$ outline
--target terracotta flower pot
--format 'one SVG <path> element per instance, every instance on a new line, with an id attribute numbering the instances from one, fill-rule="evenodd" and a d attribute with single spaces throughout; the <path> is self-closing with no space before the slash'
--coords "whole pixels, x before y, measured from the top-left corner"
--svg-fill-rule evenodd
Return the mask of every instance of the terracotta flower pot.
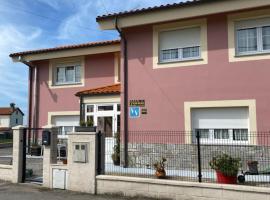
<path id="1" fill-rule="evenodd" d="M 166 176 L 166 171 L 164 170 L 159 170 L 158 172 L 158 169 L 155 173 L 155 176 L 160 179 L 164 179 Z"/>
<path id="2" fill-rule="evenodd" d="M 217 171 L 216 172 L 217 178 L 217 182 L 223 184 L 237 184 L 237 175 L 233 176 L 227 176 L 222 173 L 223 172 Z"/>

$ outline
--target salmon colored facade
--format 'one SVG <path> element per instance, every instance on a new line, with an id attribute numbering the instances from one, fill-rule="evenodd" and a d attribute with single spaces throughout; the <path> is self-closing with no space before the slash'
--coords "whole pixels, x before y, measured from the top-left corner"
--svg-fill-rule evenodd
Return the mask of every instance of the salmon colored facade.
<path id="1" fill-rule="evenodd" d="M 138 118 L 134 119 L 129 118 L 129 130 L 135 131 L 144 130 L 172 130 L 177 131 L 190 130 L 189 127 L 185 127 L 185 102 L 191 102 L 204 101 L 251 100 L 255 101 L 256 109 L 252 114 L 255 119 L 254 122 L 258 126 L 253 131 L 263 131 L 270 130 L 270 109 L 269 105 L 270 99 L 270 80 L 268 76 L 270 72 L 270 59 L 266 59 L 262 57 L 253 60 L 233 62 L 229 62 L 228 18 L 229 13 L 210 15 L 198 18 L 199 19 L 205 18 L 207 22 L 207 46 L 208 64 L 185 66 L 174 67 L 154 69 L 153 64 L 153 25 L 147 25 L 128 28 L 122 28 L 127 39 L 128 53 L 128 76 L 129 100 L 141 99 L 145 100 L 145 106 L 148 114 L 142 115 Z M 180 20 L 183 21 L 190 19 Z"/>
<path id="2" fill-rule="evenodd" d="M 82 90 L 99 87 L 106 85 L 111 85 L 115 83 L 115 76 L 114 67 L 115 53 L 104 53 L 106 54 L 89 55 L 84 57 L 85 69 L 84 77 L 85 81 L 84 86 L 78 87 L 56 88 L 50 88 L 48 84 L 49 76 L 49 61 L 40 61 L 35 63 L 39 70 L 38 73 L 38 100 L 39 98 L 38 105 L 39 114 L 38 117 L 38 127 L 42 127 L 48 124 L 48 113 L 53 112 L 80 111 L 80 105 L 79 98 L 75 96 L 76 93 Z"/>
<path id="3" fill-rule="evenodd" d="M 32 61 L 38 68 L 38 87 L 37 92 L 38 123 L 39 128 L 49 123 L 49 112 L 60 112 L 79 111 L 79 98 L 74 95 L 80 91 L 116 84 L 115 53 L 121 51 L 121 108 L 124 108 L 124 87 L 128 87 L 128 103 L 133 100 L 144 100 L 145 105 L 140 108 L 145 110 L 137 117 L 129 116 L 125 118 L 125 113 L 121 111 L 121 128 L 122 132 L 147 130 L 152 131 L 192 131 L 192 111 L 210 107 L 208 117 L 221 108 L 237 108 L 231 115 L 233 121 L 235 112 L 238 117 L 243 117 L 235 129 L 245 129 L 250 132 L 265 131 L 270 130 L 270 109 L 268 105 L 270 100 L 270 81 L 268 77 L 270 70 L 270 51 L 256 53 L 252 55 L 236 55 L 236 33 L 235 29 L 239 21 L 243 21 L 242 27 L 252 24 L 256 27 L 259 23 L 258 33 L 262 32 L 262 27 L 270 26 L 270 6 L 269 1 L 259 0 L 256 5 L 253 1 L 235 0 L 233 8 L 226 0 L 215 1 L 196 1 L 165 6 L 98 17 L 97 20 L 103 30 L 114 29 L 118 27 L 125 37 L 127 45 L 127 53 L 128 81 L 126 86 L 124 82 L 125 75 L 124 70 L 124 40 L 121 40 L 121 49 L 107 53 L 98 52 L 92 55 L 82 54 L 75 55 L 84 57 L 85 70 L 84 75 L 84 83 L 82 87 L 53 88 L 48 85 L 50 70 L 50 61 L 46 56 L 48 50 L 38 50 L 44 56 L 38 61 Z M 160 47 L 159 40 L 162 33 L 167 31 L 194 28 L 195 25 L 200 27 L 200 41 L 201 55 L 195 59 L 161 63 L 157 58 L 160 53 Z M 11 57 L 26 55 L 26 59 L 33 60 L 32 52 L 14 53 Z M 116 104 L 120 101 L 113 99 L 109 103 L 115 103 L 113 110 L 120 112 Z M 224 117 L 229 110 L 224 109 L 217 117 Z M 98 104 L 102 103 L 94 98 L 87 103 Z M 124 127 L 124 119 L 128 120 L 128 131 Z M 120 124 L 115 124 L 112 130 L 118 131 Z M 221 127 L 217 129 L 228 128 L 234 129 L 234 127 Z M 185 138 L 186 142 L 190 142 L 190 138 Z M 252 20 L 246 24 L 245 20 Z M 64 52 L 68 49 L 60 49 Z M 190 35 L 186 35 L 190 40 Z M 182 41 L 186 40 L 182 36 Z M 247 116 L 242 116 L 247 112 Z M 202 113 L 197 114 L 201 117 Z M 244 112 L 241 108 L 245 108 Z"/>

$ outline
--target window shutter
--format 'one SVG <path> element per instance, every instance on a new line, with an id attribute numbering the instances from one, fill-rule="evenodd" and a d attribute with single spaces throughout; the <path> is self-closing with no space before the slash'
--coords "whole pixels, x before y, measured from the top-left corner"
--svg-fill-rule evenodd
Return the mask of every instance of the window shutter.
<path id="1" fill-rule="evenodd" d="M 189 47 L 200 46 L 200 27 L 197 27 L 195 28 L 181 29 L 169 31 L 160 32 L 160 50 L 168 49 L 172 49 Z"/>
<path id="2" fill-rule="evenodd" d="M 237 29 L 244 29 L 257 27 L 266 26 L 270 25 L 270 19 L 269 17 L 267 18 L 263 18 L 248 20 L 242 20 L 235 23 L 236 30 Z"/>

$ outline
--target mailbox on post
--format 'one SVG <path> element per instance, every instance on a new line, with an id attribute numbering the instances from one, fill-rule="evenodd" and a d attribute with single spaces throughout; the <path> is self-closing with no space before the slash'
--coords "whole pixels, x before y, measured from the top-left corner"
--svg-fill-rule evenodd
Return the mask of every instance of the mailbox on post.
<path id="1" fill-rule="evenodd" d="M 42 135 L 42 145 L 49 146 L 51 141 L 51 132 L 47 130 L 43 130 Z"/>

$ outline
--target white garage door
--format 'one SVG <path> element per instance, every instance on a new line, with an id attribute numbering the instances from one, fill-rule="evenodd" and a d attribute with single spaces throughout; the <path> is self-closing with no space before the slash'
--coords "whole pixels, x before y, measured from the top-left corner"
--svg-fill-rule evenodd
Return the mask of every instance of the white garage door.
<path id="1" fill-rule="evenodd" d="M 61 135 L 65 137 L 68 132 L 73 132 L 75 126 L 79 126 L 79 118 L 81 117 L 77 116 L 53 116 L 52 119 L 53 126 L 54 125 L 61 127 L 62 132 L 60 136 L 61 138 Z"/>
<path id="2" fill-rule="evenodd" d="M 192 119 L 192 131 L 196 131 L 200 130 L 202 139 L 204 139 L 210 142 L 211 141 L 247 141 L 248 139 L 249 120 L 249 116 L 248 107 L 240 107 L 238 108 L 204 108 L 192 109 L 191 117 Z"/>

